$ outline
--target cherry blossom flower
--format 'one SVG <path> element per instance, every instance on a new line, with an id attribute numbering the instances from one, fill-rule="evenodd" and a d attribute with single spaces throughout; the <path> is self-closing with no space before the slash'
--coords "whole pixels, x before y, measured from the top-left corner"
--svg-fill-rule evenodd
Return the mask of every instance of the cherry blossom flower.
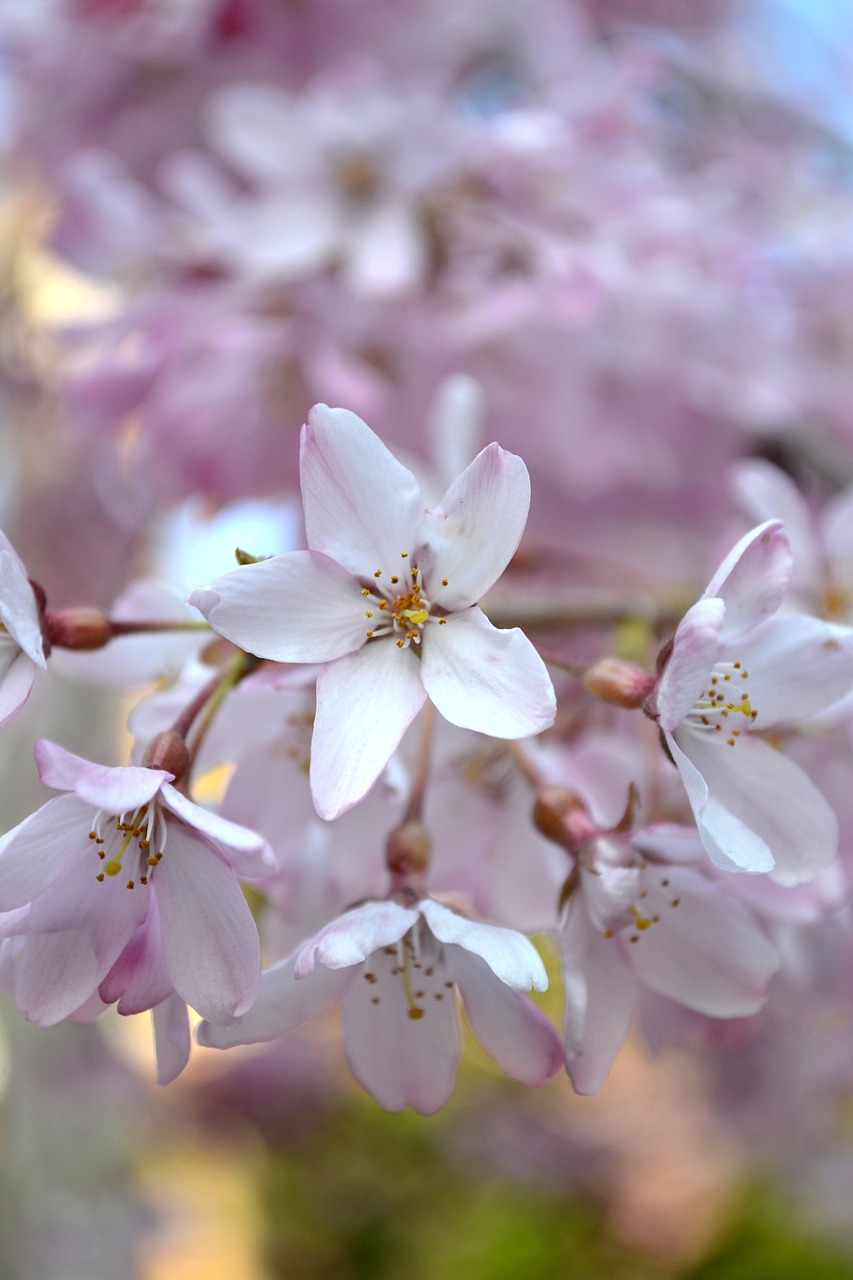
<path id="1" fill-rule="evenodd" d="M 14 993 L 17 1007 L 29 1019 L 48 1026 L 68 1016 L 97 993 L 107 1002 L 119 1001 L 119 1012 L 135 1012 L 158 1005 L 173 992 L 213 1021 L 243 1013 L 254 999 L 260 970 L 260 949 L 255 925 L 236 876 L 268 875 L 275 862 L 264 839 L 201 808 L 172 786 L 172 773 L 149 767 L 109 767 L 91 763 L 44 739 L 35 745 L 41 781 L 66 794 L 51 800 L 0 840 L 0 911 L 14 913 L 2 923 L 6 935 L 25 935 L 15 963 Z"/>
<path id="2" fill-rule="evenodd" d="M 45 669 L 46 663 L 38 603 L 23 563 L 5 535 L 0 531 L 0 725 L 4 724 L 15 714 L 28 698 L 34 683 L 37 669 Z"/>
<path id="3" fill-rule="evenodd" d="M 231 1026 L 202 1024 L 198 1033 L 200 1043 L 221 1048 L 271 1039 L 340 1002 L 346 1053 L 353 1073 L 378 1102 L 392 1112 L 409 1105 L 427 1115 L 440 1108 L 452 1093 L 460 1047 L 453 989 L 458 986 L 470 1026 L 482 1044 L 506 1073 L 527 1084 L 540 1084 L 554 1074 L 562 1062 L 562 1047 L 555 1029 L 537 1007 L 519 992 L 548 987 L 544 966 L 531 942 L 515 931 L 466 919 L 432 898 L 407 904 L 392 900 L 365 902 L 329 923 L 292 955 L 263 973 L 258 1000 L 250 1011 Z"/>
<path id="4" fill-rule="evenodd" d="M 311 750 L 311 785 L 317 812 L 331 820 L 360 800 L 372 786 L 428 696 L 449 722 L 493 736 L 511 739 L 531 735 L 551 726 L 555 713 L 554 691 L 542 661 L 520 629 L 497 630 L 476 604 L 503 571 L 518 546 L 529 508 L 530 482 L 522 459 L 491 443 L 448 489 L 439 507 L 425 511 L 418 480 L 397 461 L 363 421 L 347 410 L 317 405 L 301 433 L 301 477 L 308 550 L 288 553 L 234 570 L 189 597 L 217 631 L 257 656 L 281 662 L 327 663 L 317 680 L 317 712 Z"/>
<path id="5" fill-rule="evenodd" d="M 566 997 L 566 1065 L 577 1092 L 588 1094 L 600 1088 L 632 1023 L 640 987 L 657 992 L 690 1009 L 717 1018 L 743 1017 L 757 1012 L 765 1003 L 768 981 L 780 966 L 779 955 L 753 916 L 726 881 L 712 879 L 700 865 L 703 850 L 696 833 L 685 831 L 677 842 L 666 829 L 660 838 L 653 827 L 637 833 L 632 841 L 607 836 L 590 842 L 578 864 L 577 888 L 570 898 L 559 939 L 563 960 Z"/>
<path id="6" fill-rule="evenodd" d="M 722 869 L 772 873 L 782 884 L 804 882 L 834 859 L 837 849 L 837 820 L 829 804 L 801 768 L 762 736 L 762 731 L 796 725 L 839 700 L 853 684 L 853 654 L 830 625 L 813 617 L 777 613 L 790 578 L 792 554 L 780 520 L 763 523 L 744 537 L 727 556 L 704 593 L 679 624 L 650 705 L 683 780 L 706 851 Z"/>

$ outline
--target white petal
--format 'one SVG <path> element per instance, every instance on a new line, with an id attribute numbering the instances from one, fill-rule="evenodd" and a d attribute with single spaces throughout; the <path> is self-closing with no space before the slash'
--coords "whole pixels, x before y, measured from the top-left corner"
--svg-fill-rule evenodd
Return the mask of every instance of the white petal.
<path id="1" fill-rule="evenodd" d="M 453 1090 L 460 1046 L 455 998 L 448 970 L 440 958 L 432 958 L 430 976 L 412 975 L 410 986 L 423 993 L 415 1007 L 421 1016 L 411 1017 L 413 1011 L 396 958 L 380 953 L 369 960 L 372 981 L 365 979 L 364 972 L 357 972 L 342 1001 L 341 1009 L 346 1055 L 353 1073 L 365 1089 L 388 1111 L 401 1111 L 407 1104 L 423 1114 L 432 1114 L 446 1102 Z"/>
<path id="2" fill-rule="evenodd" d="M 93 813 L 74 796 L 65 795 L 49 801 L 0 840 L 0 911 L 6 911 L 23 905 L 45 892 L 66 869 L 70 855 L 80 852 L 89 845 L 88 834 Z M 93 879 L 97 859 L 92 845 L 92 875 Z"/>
<path id="3" fill-rule="evenodd" d="M 552 725 L 556 712 L 555 694 L 545 666 L 532 644 L 519 629 L 501 630 L 494 628 L 479 608 L 448 616 L 445 626 L 435 622 L 428 626 L 423 642 L 422 679 L 430 698 L 444 717 L 453 724 L 495 737 L 511 739 L 534 735 Z"/>
<path id="4" fill-rule="evenodd" d="M 752 458 L 737 462 L 733 469 L 733 480 L 735 491 L 752 518 L 761 521 L 782 520 L 793 552 L 793 578 L 808 589 L 813 590 L 822 573 L 821 552 L 812 515 L 801 493 L 791 478 L 777 466 L 763 459 Z"/>
<path id="5" fill-rule="evenodd" d="M 311 410 L 301 438 L 300 465 L 306 535 L 309 547 L 330 557 L 359 577 L 371 580 L 376 570 L 381 570 L 386 580 L 406 564 L 401 555 L 415 552 L 415 537 L 425 508 L 417 479 L 394 457 L 374 432 L 354 413 L 320 404 Z"/>
<path id="6" fill-rule="evenodd" d="M 853 644 L 838 634 L 838 629 L 819 619 L 801 615 L 785 614 L 770 619 L 733 648 L 730 656 L 739 658 L 748 675 L 741 683 L 756 713 L 755 727 L 762 730 L 779 724 L 794 725 L 832 706 L 853 688 Z"/>
<path id="7" fill-rule="evenodd" d="M 642 882 L 648 894 L 642 905 L 647 918 L 660 917 L 645 930 L 631 930 L 632 944 L 623 934 L 618 941 L 626 959 L 642 982 L 656 991 L 702 1013 L 717 1017 L 745 1016 L 757 1012 L 764 1002 L 769 978 L 779 969 L 779 956 L 742 903 L 692 869 L 680 867 L 659 867 L 646 869 Z"/>
<path id="8" fill-rule="evenodd" d="M 381 297 L 386 297 L 412 289 L 421 282 L 427 268 L 427 244 L 425 228 L 412 209 L 405 203 L 385 200 L 371 207 L 354 226 L 351 216 L 349 222 L 348 250 L 344 264 L 343 275 L 347 286 L 354 291 Z"/>
<path id="9" fill-rule="evenodd" d="M 398 649 L 391 637 L 374 640 L 357 652 L 328 665 L 317 679 L 317 707 L 311 751 L 310 774 L 311 789 L 317 811 L 322 818 L 333 819 L 354 805 L 370 790 L 426 699 L 417 658 L 411 649 Z"/>
<path id="10" fill-rule="evenodd" d="M 189 1059 L 191 1046 L 189 1022 L 186 1003 L 177 995 L 173 994 L 152 1009 L 158 1083 L 164 1086 L 172 1082 L 183 1070 Z"/>
<path id="11" fill-rule="evenodd" d="M 674 729 L 691 710 L 705 688 L 718 655 L 720 646 L 720 634 L 724 625 L 725 607 L 723 601 L 717 598 L 702 599 L 690 608 L 680 623 L 676 632 L 670 657 L 665 666 L 655 696 L 656 708 L 660 725 L 665 731 Z"/>
<path id="12" fill-rule="evenodd" d="M 308 126 L 311 118 L 300 106 L 298 99 L 277 86 L 258 82 L 236 82 L 217 89 L 205 102 L 205 134 L 211 145 L 231 162 L 239 172 L 262 183 L 303 182 L 317 164 L 317 137 Z"/>
<path id="13" fill-rule="evenodd" d="M 330 970 L 320 965 L 299 982 L 294 975 L 294 959 L 292 955 L 263 972 L 255 1002 L 246 1014 L 230 1022 L 219 1024 L 202 1022 L 197 1029 L 198 1044 L 219 1048 L 270 1040 L 288 1032 L 304 1021 L 324 1013 L 339 1001 L 353 977 L 353 970 Z"/>
<path id="14" fill-rule="evenodd" d="M 715 837 L 725 814 L 743 825 L 751 837 L 735 836 L 726 849 L 727 856 L 743 871 L 769 870 L 765 857 L 759 866 L 752 850 L 758 840 L 766 846 L 775 861 L 773 878 L 788 885 L 811 880 L 819 868 L 829 866 L 836 856 L 838 844 L 838 823 L 832 808 L 807 775 L 793 760 L 757 737 L 745 733 L 732 748 L 707 736 L 690 734 L 689 751 L 694 764 L 703 773 L 715 806 L 707 805 L 699 824 L 704 843 L 708 833 Z M 681 745 L 688 749 L 680 736 Z"/>
<path id="15" fill-rule="evenodd" d="M 44 1026 L 54 1025 L 73 1012 L 95 993 L 101 974 L 91 938 L 84 928 L 28 936 L 25 941 L 16 967 L 15 1000 L 17 1008 L 29 1020 Z"/>
<path id="16" fill-rule="evenodd" d="M 194 591 L 188 599 L 220 634 L 256 656 L 282 662 L 324 662 L 355 650 L 365 642 L 364 596 L 351 574 L 324 555 L 311 551 L 295 551 L 240 567 L 216 579 L 211 586 Z"/>
<path id="17" fill-rule="evenodd" d="M 742 538 L 722 563 L 703 594 L 703 598 L 721 597 L 727 606 L 723 633 L 726 638 L 736 636 L 761 622 L 778 610 L 789 583 L 792 569 L 792 558 L 790 546 L 780 520 L 773 520 L 760 525 Z"/>
<path id="18" fill-rule="evenodd" d="M 536 949 L 528 939 L 514 930 L 499 926 L 481 923 L 462 916 L 432 899 L 424 899 L 417 905 L 434 935 L 441 942 L 455 944 L 483 959 L 496 977 L 516 991 L 546 990 L 548 985 L 547 973 Z"/>
<path id="19" fill-rule="evenodd" d="M 527 469 L 522 459 L 493 443 L 483 450 L 450 486 L 440 505 L 425 514 L 421 535 L 425 547 L 419 558 L 427 595 L 439 609 L 451 612 L 475 604 L 503 573 L 519 544 L 527 519 L 530 502 L 530 482 Z M 446 577 L 448 586 L 441 585 Z"/>
<path id="20" fill-rule="evenodd" d="M 475 1036 L 504 1072 L 525 1084 L 535 1086 L 544 1083 L 563 1065 L 564 1053 L 560 1036 L 544 1013 L 529 999 L 499 982 L 480 959 L 459 948 L 451 946 L 446 953 L 449 967 L 458 984 L 466 1017 Z"/>
<path id="21" fill-rule="evenodd" d="M 334 969 L 350 966 L 362 962 L 375 951 L 385 946 L 396 944 L 418 920 L 418 911 L 389 900 L 366 903 L 333 920 L 310 939 L 297 954 L 294 971 L 297 978 L 302 978 L 314 969 L 316 956 L 326 967 Z"/>
<path id="22" fill-rule="evenodd" d="M 260 946 L 254 921 L 235 875 L 208 843 L 178 822 L 170 821 L 164 856 L 152 875 L 159 910 L 165 960 L 175 990 L 196 1010 L 211 1021 L 224 1021 L 247 1011 L 255 997 L 260 973 Z"/>

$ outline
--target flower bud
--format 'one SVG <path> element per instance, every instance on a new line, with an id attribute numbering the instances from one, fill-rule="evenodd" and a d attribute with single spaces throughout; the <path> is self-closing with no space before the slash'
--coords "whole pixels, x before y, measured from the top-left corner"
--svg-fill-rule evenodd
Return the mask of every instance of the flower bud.
<path id="1" fill-rule="evenodd" d="M 112 637 L 113 632 L 109 618 L 99 609 L 88 606 L 77 606 L 54 612 L 45 613 L 43 627 L 45 636 L 51 645 L 73 650 L 94 650 L 104 647 Z"/>
<path id="2" fill-rule="evenodd" d="M 431 840 L 425 827 L 419 820 L 413 819 L 404 822 L 389 834 L 386 845 L 386 864 L 393 877 L 408 879 L 413 876 L 422 876 L 428 868 L 431 854 Z"/>
<path id="3" fill-rule="evenodd" d="M 190 767 L 191 757 L 185 742 L 175 730 L 166 730 L 154 736 L 148 744 L 143 759 L 143 766 L 171 773 L 177 783 L 183 778 Z"/>
<path id="4" fill-rule="evenodd" d="M 583 842 L 599 834 L 599 830 L 592 821 L 581 799 L 568 788 L 560 786 L 550 786 L 539 791 L 534 804 L 533 815 L 534 824 L 544 836 L 571 852 L 575 852 Z"/>
<path id="5" fill-rule="evenodd" d="M 584 685 L 590 693 L 604 701 L 632 709 L 641 707 L 654 686 L 656 680 L 633 663 L 617 657 L 605 657 L 596 662 L 586 670 L 582 678 Z"/>

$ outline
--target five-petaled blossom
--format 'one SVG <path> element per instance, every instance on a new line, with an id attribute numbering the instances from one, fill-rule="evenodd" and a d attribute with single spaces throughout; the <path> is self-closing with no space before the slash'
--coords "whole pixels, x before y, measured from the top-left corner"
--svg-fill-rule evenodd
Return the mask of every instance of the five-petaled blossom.
<path id="1" fill-rule="evenodd" d="M 275 1038 L 340 1002 L 347 1059 L 357 1079 L 386 1110 L 397 1111 L 408 1105 L 427 1115 L 442 1106 L 452 1092 L 460 1048 L 454 988 L 459 988 L 468 1021 L 477 1038 L 508 1075 L 530 1085 L 543 1083 L 562 1066 L 563 1050 L 557 1031 L 535 1004 L 519 992 L 547 988 L 547 976 L 539 955 L 529 940 L 514 930 L 473 921 L 430 898 L 404 904 L 394 899 L 362 903 L 326 925 L 294 954 L 263 973 L 257 1002 L 247 1014 L 229 1026 L 200 1025 L 199 1042 L 221 1048 Z"/>
<path id="2" fill-rule="evenodd" d="M 532 735 L 550 726 L 556 713 L 553 687 L 539 655 L 521 630 L 496 630 L 476 604 L 506 568 L 519 543 L 528 515 L 531 484 L 523 460 L 491 443 L 450 486 L 438 508 L 425 510 L 419 484 L 361 419 L 347 410 L 318 405 L 311 412 L 301 438 L 301 483 L 308 548 L 237 568 L 189 597 L 217 631 L 256 656 L 283 662 L 326 663 L 317 680 L 317 708 L 310 763 L 312 792 L 319 815 L 332 819 L 359 801 L 372 786 L 428 696 L 448 721 L 492 736 L 511 739 Z"/>
<path id="3" fill-rule="evenodd" d="M 37 670 L 45 668 L 46 663 L 38 603 L 23 563 L 5 535 L 0 531 L 0 726 L 6 723 L 24 703 L 31 692 Z"/>
<path id="4" fill-rule="evenodd" d="M 688 610 L 677 629 L 648 709 L 660 726 L 683 780 L 705 849 L 716 864 L 725 869 L 768 873 L 784 884 L 803 882 L 833 861 L 839 833 L 834 811 L 803 770 L 761 732 L 798 724 L 835 703 L 853 686 L 853 654 L 834 627 L 814 617 L 778 613 L 791 574 L 791 552 L 780 521 L 773 519 L 746 534 L 724 560 L 700 600 Z"/>
<path id="5" fill-rule="evenodd" d="M 51 1026 L 97 995 L 128 1013 L 156 1007 L 173 991 L 213 1022 L 241 1014 L 252 1004 L 260 976 L 260 950 L 256 927 L 237 878 L 266 875 L 276 866 L 270 848 L 259 835 L 198 807 L 172 785 L 172 773 L 149 767 L 109 767 L 91 763 L 43 739 L 35 747 L 41 781 L 65 794 L 51 800 L 0 840 L 0 911 L 10 913 L 2 923 L 3 933 L 25 936 L 15 963 L 14 994 L 17 1007 L 28 1019 Z"/>

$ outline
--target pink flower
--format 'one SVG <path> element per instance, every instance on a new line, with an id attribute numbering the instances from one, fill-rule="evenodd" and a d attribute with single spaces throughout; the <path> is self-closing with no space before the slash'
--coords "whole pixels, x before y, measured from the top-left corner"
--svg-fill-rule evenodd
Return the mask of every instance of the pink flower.
<path id="1" fill-rule="evenodd" d="M 514 930 L 468 920 L 430 898 L 408 906 L 394 900 L 364 902 L 325 926 L 293 955 L 263 973 L 258 1000 L 250 1011 L 231 1027 L 201 1024 L 199 1043 L 222 1048 L 274 1038 L 340 1002 L 347 1058 L 357 1079 L 386 1110 L 397 1111 L 408 1105 L 427 1115 L 439 1109 L 452 1093 L 460 1046 L 453 988 L 458 987 L 472 1031 L 505 1072 L 526 1084 L 541 1084 L 557 1071 L 564 1055 L 558 1034 L 539 1009 L 518 992 L 547 988 L 547 975 L 534 946 Z"/>
<path id="2" fill-rule="evenodd" d="M 49 801 L 0 840 L 0 911 L 16 913 L 4 925 L 6 933 L 25 935 L 16 961 L 14 987 L 17 1007 L 29 1019 L 48 1026 L 68 1016 L 96 993 L 127 1013 L 155 1007 L 174 991 L 211 1021 L 226 1019 L 245 1011 L 254 999 L 261 966 L 256 927 L 236 877 L 268 874 L 275 862 L 262 838 L 197 806 L 171 785 L 172 773 L 145 767 L 109 767 L 91 763 L 44 739 L 35 745 L 41 781 L 66 794 Z"/>
<path id="3" fill-rule="evenodd" d="M 44 669 L 46 664 L 38 604 L 23 563 L 7 538 L 0 531 L 0 725 L 5 724 L 22 706 L 31 692 L 37 669 Z"/>
<path id="4" fill-rule="evenodd" d="M 816 618 L 777 613 L 790 578 L 792 554 L 780 520 L 766 522 L 745 536 L 727 556 L 701 598 L 681 620 L 650 706 L 683 780 L 705 849 L 716 864 L 727 870 L 772 871 L 775 879 L 788 885 L 806 880 L 835 859 L 838 839 L 837 820 L 828 803 L 801 768 L 762 736 L 762 731 L 795 725 L 835 703 L 853 684 L 853 653 L 840 642 L 836 629 Z"/>
<path id="5" fill-rule="evenodd" d="M 189 597 L 217 631 L 257 656 L 282 662 L 327 663 L 317 682 L 317 711 L 311 751 L 311 786 L 318 813 L 329 820 L 352 806 L 369 791 L 428 695 L 449 722 L 493 736 L 513 739 L 537 733 L 553 723 L 556 697 L 543 663 L 521 630 L 496 630 L 475 604 L 503 572 L 517 547 L 526 521 L 530 497 L 529 478 L 523 460 L 491 443 L 448 489 L 439 507 L 425 511 L 419 485 L 360 418 L 346 410 L 317 405 L 301 435 L 301 477 L 308 550 L 289 553 L 234 570 Z"/>

